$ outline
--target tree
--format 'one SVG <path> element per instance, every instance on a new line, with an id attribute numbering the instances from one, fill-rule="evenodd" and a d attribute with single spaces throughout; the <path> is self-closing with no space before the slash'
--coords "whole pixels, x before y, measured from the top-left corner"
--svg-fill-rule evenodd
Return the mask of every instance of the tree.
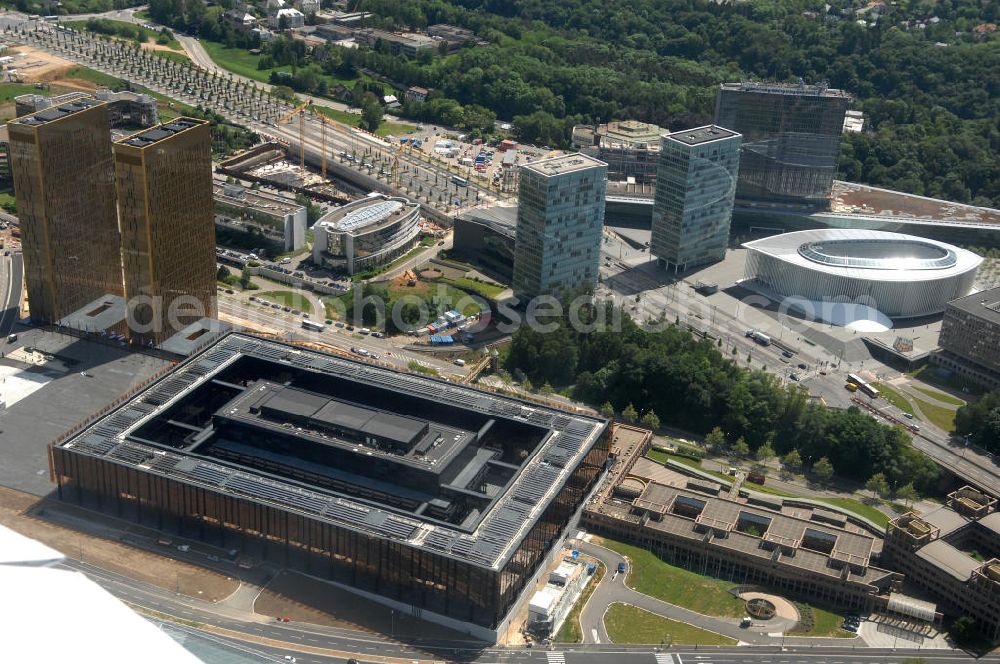
<path id="1" fill-rule="evenodd" d="M 904 501 L 910 507 L 920 497 L 912 482 L 910 482 L 898 488 L 895 493 L 897 499 Z"/>
<path id="2" fill-rule="evenodd" d="M 219 265 L 217 272 L 217 281 L 224 281 L 231 276 L 231 271 L 228 267 L 224 265 Z"/>
<path id="3" fill-rule="evenodd" d="M 719 427 L 714 427 L 705 437 L 705 444 L 708 449 L 713 452 L 718 452 L 724 448 L 726 444 L 725 436 Z"/>
<path id="4" fill-rule="evenodd" d="M 733 455 L 738 458 L 745 458 L 749 456 L 750 452 L 749 447 L 744 438 L 742 436 L 737 439 L 732 448 Z"/>
<path id="5" fill-rule="evenodd" d="M 532 382 L 526 377 L 521 383 L 522 389 L 528 392 L 532 392 L 534 389 Z"/>
<path id="6" fill-rule="evenodd" d="M 601 416 L 608 419 L 613 419 L 615 415 L 615 411 L 613 405 L 609 401 L 605 401 L 601 406 L 599 411 Z"/>
<path id="7" fill-rule="evenodd" d="M 828 458 L 824 456 L 812 465 L 812 473 L 818 478 L 823 481 L 827 481 L 832 477 L 834 469 Z"/>
<path id="8" fill-rule="evenodd" d="M 376 101 L 370 101 L 365 103 L 362 109 L 362 120 L 361 125 L 370 132 L 375 133 L 381 124 L 383 117 L 383 110 L 381 105 Z"/>
<path id="9" fill-rule="evenodd" d="M 873 499 L 875 498 L 884 497 L 889 494 L 889 484 L 883 472 L 878 472 L 870 477 L 865 484 L 866 490 L 871 491 Z"/>
<path id="10" fill-rule="evenodd" d="M 655 411 L 651 410 L 645 413 L 642 419 L 642 424 L 654 431 L 659 429 L 661 422 Z"/>
<path id="11" fill-rule="evenodd" d="M 766 442 L 757 449 L 755 455 L 758 462 L 765 464 L 776 456 L 775 451 L 770 442 Z"/>
<path id="12" fill-rule="evenodd" d="M 798 472 L 802 467 L 802 459 L 798 449 L 793 449 L 783 457 L 782 463 L 787 469 L 793 472 Z"/>
<path id="13" fill-rule="evenodd" d="M 555 391 L 551 384 L 549 382 L 545 382 L 539 389 L 539 393 L 543 395 L 552 395 Z"/>
<path id="14" fill-rule="evenodd" d="M 249 290 L 253 288 L 253 285 L 251 280 L 251 276 L 246 269 L 242 270 L 239 282 L 242 289 Z"/>
<path id="15" fill-rule="evenodd" d="M 630 401 L 622 412 L 622 420 L 629 424 L 634 424 L 638 418 L 638 414 L 635 408 Z"/>
<path id="16" fill-rule="evenodd" d="M 962 645 L 974 643 L 982 638 L 975 620 L 969 616 L 959 616 L 952 624 L 950 631 L 951 636 L 957 644 Z"/>

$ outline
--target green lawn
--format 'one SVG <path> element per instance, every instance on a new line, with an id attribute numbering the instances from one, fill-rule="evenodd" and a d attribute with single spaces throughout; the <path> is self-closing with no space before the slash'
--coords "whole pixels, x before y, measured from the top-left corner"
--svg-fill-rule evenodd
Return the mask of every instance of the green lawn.
<path id="1" fill-rule="evenodd" d="M 921 399 L 914 399 L 921 412 L 930 422 L 947 432 L 955 431 L 955 422 L 956 410 L 936 405 Z"/>
<path id="2" fill-rule="evenodd" d="M 944 392 L 929 388 L 913 385 L 914 389 L 938 401 L 939 401 L 960 407 L 961 406 L 966 405 L 967 402 Z"/>
<path id="3" fill-rule="evenodd" d="M 903 411 L 910 414 L 914 414 L 912 406 L 902 394 L 891 386 L 884 383 L 874 383 L 874 385 L 880 392 L 882 397 L 886 399 L 889 403 Z"/>
<path id="4" fill-rule="evenodd" d="M 361 115 L 325 106 L 315 105 L 314 109 L 323 115 L 335 121 L 354 127 L 358 126 L 361 120 Z M 400 136 L 415 131 L 415 126 L 407 124 L 387 121 L 383 121 L 375 133 L 379 136 L 384 137 L 388 135 Z M 351 81 L 344 81 L 344 85 L 353 84 Z"/>
<path id="5" fill-rule="evenodd" d="M 43 90 L 38 90 L 32 84 L 10 83 L 2 83 L 0 86 L 0 103 L 8 103 L 13 101 L 15 97 L 25 94 L 44 94 L 49 91 Z"/>
<path id="6" fill-rule="evenodd" d="M 657 450 L 650 450 L 645 456 L 664 465 L 668 459 L 698 470 L 713 476 L 717 478 L 728 485 L 732 484 L 733 478 L 723 472 L 702 468 L 700 461 L 684 456 L 675 455 L 670 453 Z"/>
<path id="7" fill-rule="evenodd" d="M 111 89 L 119 89 L 123 87 L 123 82 L 118 78 L 81 66 L 77 66 L 67 70 L 64 78 L 84 80 L 94 83 L 99 86 Z"/>
<path id="8" fill-rule="evenodd" d="M 435 368 L 424 365 L 414 360 L 408 363 L 408 369 L 415 372 L 438 377 L 439 373 Z"/>
<path id="9" fill-rule="evenodd" d="M 808 612 L 810 616 L 802 615 L 803 620 L 795 630 L 788 632 L 789 636 L 827 637 L 840 638 L 854 638 L 855 634 L 841 628 L 844 619 L 841 614 L 827 609 L 812 605 L 795 603 L 801 613 Z"/>
<path id="10" fill-rule="evenodd" d="M 723 617 L 739 617 L 745 614 L 744 603 L 727 591 L 735 584 L 723 580 L 689 571 L 665 562 L 646 549 L 604 538 L 602 544 L 629 559 L 627 584 L 638 591 L 676 605 L 707 615 Z"/>
<path id="11" fill-rule="evenodd" d="M 913 372 L 908 372 L 908 375 L 921 381 L 933 385 L 938 385 L 961 391 L 965 390 L 974 395 L 978 395 L 984 392 L 983 388 L 971 381 L 956 374 L 946 374 L 944 370 L 932 364 L 928 363 Z"/>
<path id="12" fill-rule="evenodd" d="M 601 582 L 607 569 L 602 563 L 597 563 L 597 570 L 580 596 L 553 640 L 559 643 L 579 643 L 583 641 L 583 637 L 579 620 L 579 616 L 593 593 Z"/>
<path id="13" fill-rule="evenodd" d="M 262 70 L 257 68 L 261 55 L 251 53 L 247 50 L 242 48 L 229 48 L 218 42 L 202 39 L 200 43 L 211 58 L 222 68 L 242 76 L 262 82 L 269 82 L 270 71 L 291 71 L 290 67 L 279 67 L 274 69 Z"/>
<path id="14" fill-rule="evenodd" d="M 102 31 L 91 31 L 97 34 L 103 34 L 121 39 L 134 41 L 137 31 L 141 33 L 146 42 L 153 41 L 155 43 L 160 33 L 129 22 L 106 19 L 101 19 L 102 23 L 110 26 L 117 32 L 113 35 Z M 62 25 L 78 31 L 87 31 L 87 21 L 79 20 L 81 21 L 61 21 Z M 180 43 L 175 39 L 171 39 L 164 45 L 170 48 L 179 50 L 182 48 Z"/>
<path id="15" fill-rule="evenodd" d="M 614 643 L 629 644 L 657 644 L 661 643 L 691 645 L 734 645 L 738 642 L 734 639 L 660 616 L 630 605 L 615 603 L 609 607 L 604 619 L 608 635 Z"/>
<path id="16" fill-rule="evenodd" d="M 440 281 L 456 287 L 462 290 L 470 291 L 490 300 L 494 299 L 507 288 L 493 283 L 479 281 L 466 277 L 460 277 L 456 279 L 441 279 Z"/>
<path id="17" fill-rule="evenodd" d="M 183 63 L 190 62 L 190 58 L 185 53 L 173 51 L 159 50 L 153 50 L 148 52 L 162 58 Z"/>
<path id="18" fill-rule="evenodd" d="M 258 298 L 264 299 L 281 305 L 312 313 L 312 305 L 308 298 L 298 293 L 283 290 L 281 291 L 265 291 L 257 294 Z"/>
<path id="19" fill-rule="evenodd" d="M 838 498 L 823 497 L 810 499 L 839 507 L 844 510 L 849 511 L 864 517 L 883 528 L 888 524 L 889 517 L 875 507 L 863 503 L 857 500 L 849 498 Z"/>

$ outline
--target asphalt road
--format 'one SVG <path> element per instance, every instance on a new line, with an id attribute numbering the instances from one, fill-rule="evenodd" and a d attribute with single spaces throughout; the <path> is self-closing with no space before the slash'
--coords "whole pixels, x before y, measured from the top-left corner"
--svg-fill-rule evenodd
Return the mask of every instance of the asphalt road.
<path id="1" fill-rule="evenodd" d="M 4 299 L 0 316 L 0 338 L 6 338 L 11 332 L 14 325 L 19 317 L 21 296 L 23 284 L 23 261 L 21 252 L 14 252 L 8 257 L 3 257 L 4 274 L 3 279 L 3 287 Z"/>

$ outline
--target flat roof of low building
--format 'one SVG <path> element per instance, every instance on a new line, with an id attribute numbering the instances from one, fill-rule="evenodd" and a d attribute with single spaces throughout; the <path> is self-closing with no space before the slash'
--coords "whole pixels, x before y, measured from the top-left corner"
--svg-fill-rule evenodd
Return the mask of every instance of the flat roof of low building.
<path id="1" fill-rule="evenodd" d="M 607 168 L 607 164 L 597 159 L 581 153 L 573 153 L 551 157 L 520 166 L 523 170 L 530 171 L 546 177 L 558 176 L 587 169 L 600 168 Z"/>
<path id="2" fill-rule="evenodd" d="M 841 571 L 827 565 L 830 559 L 853 565 L 852 575 L 861 577 L 869 566 L 874 544 L 873 538 L 813 520 L 802 519 L 752 505 L 713 495 L 650 482 L 634 504 L 639 507 L 652 510 L 662 515 L 662 520 L 649 520 L 646 525 L 650 528 L 667 530 L 676 534 L 697 538 L 703 537 L 695 530 L 699 526 L 722 532 L 725 536 L 713 540 L 714 545 L 737 549 L 767 558 L 772 552 L 761 547 L 764 542 L 795 551 L 794 555 L 781 557 L 781 563 L 831 575 L 839 575 Z M 808 548 L 806 541 L 823 540 L 830 542 L 830 550 L 827 554 Z M 675 506 L 685 506 L 700 512 L 695 519 L 673 512 Z M 738 527 L 742 522 L 753 525 L 757 535 L 747 534 Z"/>
<path id="3" fill-rule="evenodd" d="M 663 139 L 670 141 L 675 141 L 688 146 L 695 146 L 740 136 L 738 133 L 715 125 L 707 125 L 701 127 L 665 134 L 663 135 Z"/>
<path id="4" fill-rule="evenodd" d="M 228 204 L 243 206 L 259 211 L 275 215 L 293 214 L 304 209 L 302 205 L 291 199 L 285 198 L 279 195 L 252 189 L 238 185 L 229 185 L 213 181 L 213 195 L 217 198 Z M 225 192 L 228 187 L 239 188 L 237 196 L 230 196 Z"/>
<path id="5" fill-rule="evenodd" d="M 984 291 L 980 291 L 952 301 L 948 303 L 949 308 L 954 308 L 995 324 L 1000 324 L 1000 286 Z"/>
<path id="6" fill-rule="evenodd" d="M 831 212 L 839 214 L 851 215 L 891 217 L 901 222 L 911 219 L 922 220 L 983 223 L 1000 225 L 1000 210 L 992 208 L 980 207 L 880 188 L 862 184 L 835 180 L 831 194 Z"/>
<path id="7" fill-rule="evenodd" d="M 973 572 L 981 567 L 982 563 L 976 560 L 969 555 L 942 539 L 935 539 L 918 550 L 916 555 L 961 581 L 967 581 L 971 576 Z"/>

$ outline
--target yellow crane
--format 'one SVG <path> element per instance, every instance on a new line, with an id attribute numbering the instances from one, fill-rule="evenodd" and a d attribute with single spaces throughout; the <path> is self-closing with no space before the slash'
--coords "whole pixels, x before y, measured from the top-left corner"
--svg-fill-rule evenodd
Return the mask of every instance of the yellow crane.
<path id="1" fill-rule="evenodd" d="M 300 167 L 305 168 L 305 162 L 304 122 L 306 110 L 311 106 L 311 102 L 307 101 L 301 105 L 282 116 L 276 122 L 276 124 L 282 124 L 290 120 L 297 114 L 299 118 L 299 140 L 300 162 Z"/>

